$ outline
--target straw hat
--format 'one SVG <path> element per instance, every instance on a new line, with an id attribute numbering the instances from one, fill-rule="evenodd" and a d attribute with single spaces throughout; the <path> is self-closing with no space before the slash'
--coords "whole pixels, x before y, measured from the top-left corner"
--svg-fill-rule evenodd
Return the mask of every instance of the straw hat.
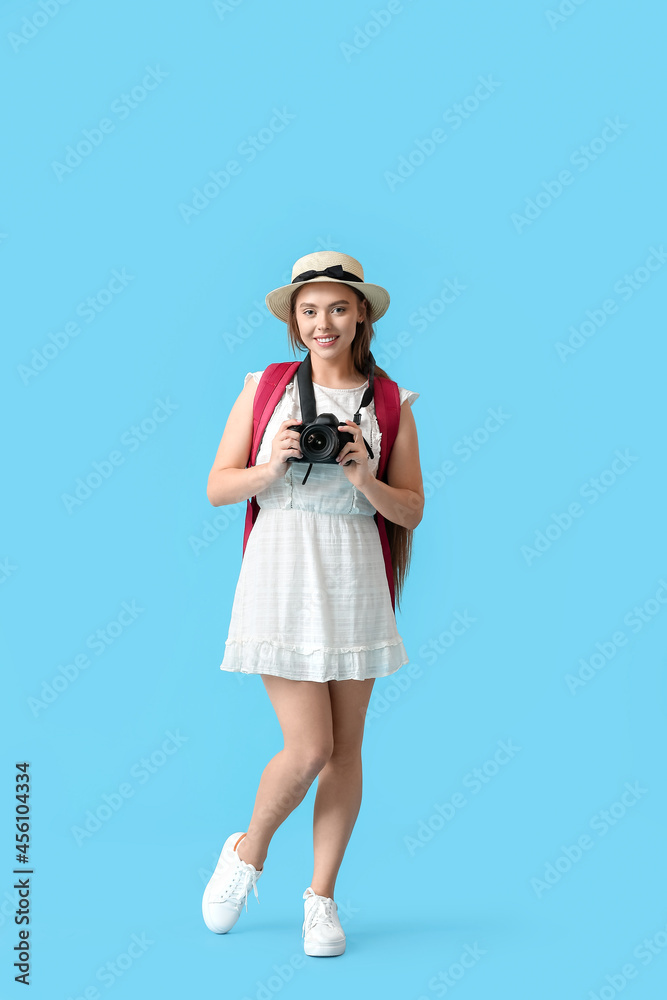
<path id="1" fill-rule="evenodd" d="M 386 311 L 389 305 L 390 297 L 386 289 L 378 285 L 365 282 L 362 265 L 354 258 L 336 251 L 318 251 L 306 255 L 298 259 L 293 266 L 291 283 L 272 290 L 265 297 L 266 305 L 275 316 L 284 322 L 288 323 L 290 298 L 298 285 L 314 282 L 334 281 L 343 283 L 360 290 L 368 300 L 372 311 L 371 321 L 379 319 Z"/>

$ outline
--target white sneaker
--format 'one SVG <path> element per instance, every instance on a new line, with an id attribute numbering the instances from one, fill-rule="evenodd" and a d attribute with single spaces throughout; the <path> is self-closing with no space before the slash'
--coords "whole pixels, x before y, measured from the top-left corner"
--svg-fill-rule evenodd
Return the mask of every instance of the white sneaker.
<path id="1" fill-rule="evenodd" d="M 303 892 L 304 906 L 304 921 L 302 931 L 305 954 L 312 956 L 336 956 L 344 953 L 346 945 L 346 937 L 340 922 L 337 911 L 337 905 L 332 898 L 315 894 L 310 886 Z"/>
<path id="2" fill-rule="evenodd" d="M 229 835 L 225 842 L 214 872 L 204 891 L 202 903 L 202 910 L 204 921 L 209 929 L 220 934 L 228 932 L 238 920 L 244 903 L 247 913 L 247 897 L 252 888 L 259 903 L 256 883 L 263 870 L 257 870 L 252 864 L 244 862 L 238 855 L 236 849 L 246 833 L 239 832 Z"/>

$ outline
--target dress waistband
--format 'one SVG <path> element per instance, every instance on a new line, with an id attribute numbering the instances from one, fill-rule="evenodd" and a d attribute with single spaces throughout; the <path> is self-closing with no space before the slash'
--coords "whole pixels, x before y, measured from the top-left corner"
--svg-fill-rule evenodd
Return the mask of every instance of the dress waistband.
<path id="1" fill-rule="evenodd" d="M 317 511 L 295 507 L 283 507 L 263 506 L 259 505 L 259 512 L 277 511 L 283 513 L 299 513 L 314 517 L 326 516 L 331 517 L 356 518 L 363 517 L 373 519 L 376 512 L 375 510 L 371 513 L 359 510 L 343 512 Z"/>

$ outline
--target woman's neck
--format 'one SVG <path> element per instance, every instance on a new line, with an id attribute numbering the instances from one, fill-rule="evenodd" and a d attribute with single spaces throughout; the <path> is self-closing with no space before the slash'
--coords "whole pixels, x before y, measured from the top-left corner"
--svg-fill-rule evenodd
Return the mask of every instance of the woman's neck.
<path id="1" fill-rule="evenodd" d="M 334 365 L 323 365 L 320 358 L 314 359 L 311 351 L 311 360 L 312 382 L 322 386 L 332 388 L 355 388 L 361 385 L 365 380 L 364 374 L 358 372 L 350 357 L 347 363 L 341 363 Z"/>

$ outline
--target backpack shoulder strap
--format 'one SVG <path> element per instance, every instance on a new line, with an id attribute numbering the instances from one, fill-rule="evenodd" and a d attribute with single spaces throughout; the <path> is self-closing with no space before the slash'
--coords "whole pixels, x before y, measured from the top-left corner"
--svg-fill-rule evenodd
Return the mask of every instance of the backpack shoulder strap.
<path id="1" fill-rule="evenodd" d="M 380 459 L 377 472 L 377 479 L 387 482 L 386 473 L 390 453 L 397 435 L 400 421 L 400 396 L 398 384 L 393 380 L 375 376 L 374 382 L 374 399 L 376 415 L 382 436 Z M 395 599 L 394 576 L 389 542 L 384 517 L 377 510 L 374 516 L 380 537 L 392 607 L 395 612 Z"/>
<path id="2" fill-rule="evenodd" d="M 386 481 L 385 476 L 390 453 L 397 435 L 400 421 L 400 396 L 398 384 L 394 381 L 383 377 L 374 377 L 374 399 L 376 415 L 382 435 L 381 451 L 377 474 L 378 479 Z"/>
<path id="3" fill-rule="evenodd" d="M 292 362 L 281 362 L 269 364 L 262 374 L 255 395 L 253 405 L 253 435 L 249 462 L 250 466 L 254 465 L 262 436 L 270 418 L 292 375 L 301 363 L 298 359 Z"/>
<path id="4" fill-rule="evenodd" d="M 301 362 L 297 360 L 290 362 L 281 362 L 269 364 L 260 378 L 253 402 L 253 432 L 250 453 L 246 467 L 254 466 L 264 431 L 286 386 Z M 248 538 L 260 509 L 254 495 L 247 500 L 243 545 L 244 555 Z"/>

